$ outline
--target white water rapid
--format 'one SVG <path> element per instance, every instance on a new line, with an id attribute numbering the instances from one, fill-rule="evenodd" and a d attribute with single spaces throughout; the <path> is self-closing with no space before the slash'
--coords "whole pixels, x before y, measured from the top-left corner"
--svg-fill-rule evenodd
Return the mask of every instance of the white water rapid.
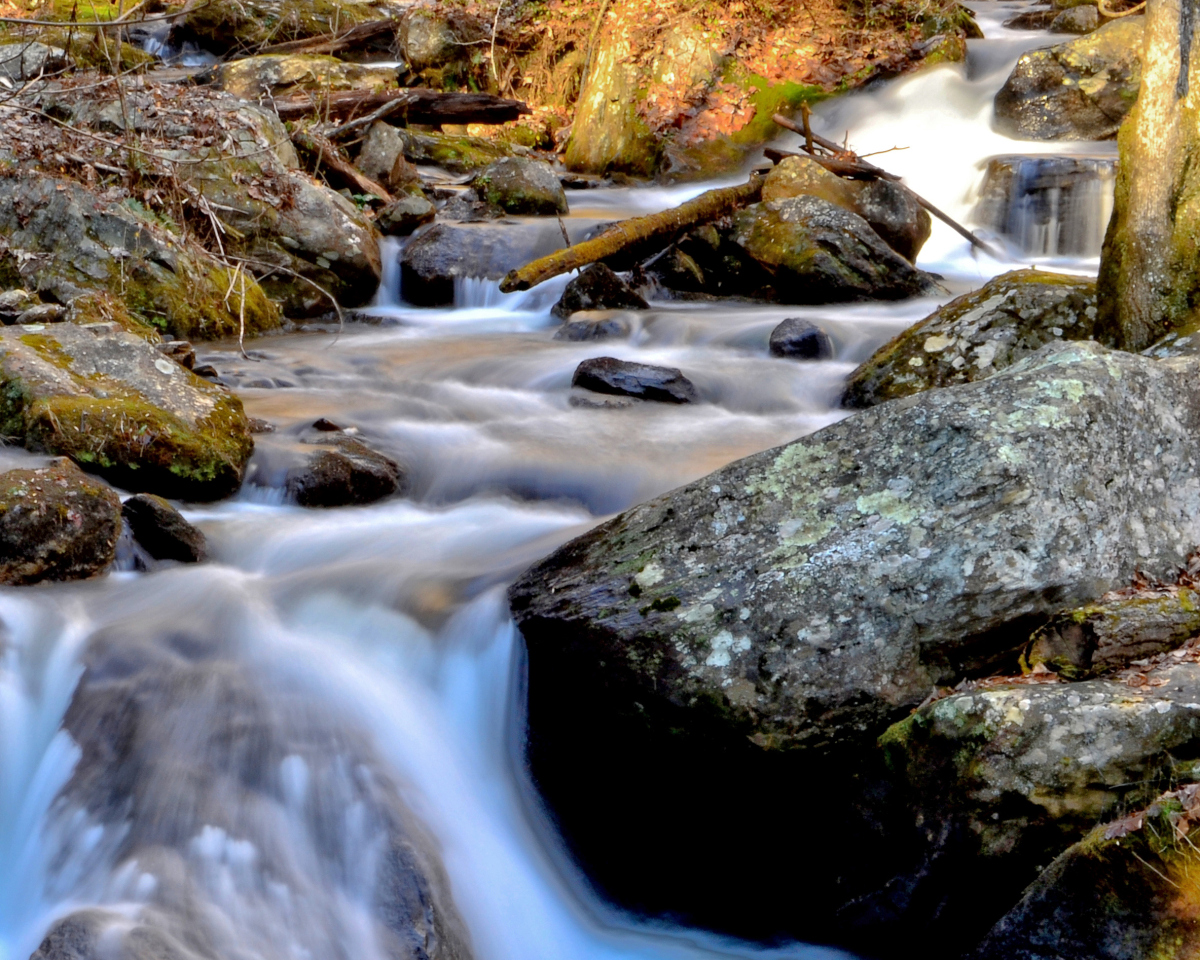
<path id="1" fill-rule="evenodd" d="M 87 907 L 99 910 L 106 949 L 227 960 L 380 960 L 399 956 L 380 914 L 380 869 L 397 830 L 437 850 L 476 960 L 699 960 L 704 957 L 827 957 L 834 952 L 794 943 L 769 949 L 626 916 L 598 900 L 564 855 L 521 770 L 521 645 L 505 610 L 504 587 L 526 566 L 610 514 L 704 474 L 734 459 L 806 434 L 840 418 L 838 396 L 846 374 L 885 340 L 929 312 L 939 300 L 807 308 L 660 302 L 632 319 L 632 336 L 599 344 L 555 342 L 549 309 L 567 280 L 506 298 L 491 281 L 461 281 L 454 310 L 405 306 L 392 246 L 373 324 L 263 339 L 244 360 L 233 345 L 208 345 L 200 351 L 242 395 L 249 413 L 289 430 L 324 416 L 351 428 L 409 468 L 409 494 L 372 506 L 321 511 L 287 505 L 261 462 L 238 498 L 187 512 L 209 537 L 214 560 L 201 566 L 114 573 L 99 582 L 0 590 L 0 960 L 27 960 L 55 919 Z M 991 157 L 1080 155 L 1107 162 L 1106 145 L 1020 144 L 991 130 L 991 100 L 1021 51 L 1049 40 L 1000 27 L 1023 3 L 975 3 L 988 40 L 972 41 L 967 65 L 947 65 L 821 105 L 818 127 L 863 152 L 909 145 L 878 159 L 931 201 L 964 221 L 973 221 Z M 1026 232 L 1021 196 L 1008 199 L 1011 263 L 980 258 L 939 222 L 919 261 L 959 293 L 1021 262 L 1092 271 L 1108 202 L 1103 165 L 1071 204 L 1050 196 Z M 699 386 L 701 405 L 600 409 L 571 405 L 570 375 L 581 359 L 604 355 L 679 367 Z M 712 185 L 600 189 L 573 192 L 569 228 L 672 205 Z M 835 343 L 832 361 L 800 362 L 768 357 L 767 338 L 778 321 L 799 314 L 819 321 Z M 246 740 L 244 779 L 230 778 L 213 758 Z M 154 739 L 133 740 L 123 725 L 130 710 L 153 717 Z M 139 775 L 122 793 L 104 786 L 131 769 Z M 1072 232 L 1075 253 L 1063 254 L 1057 236 Z M 86 698 L 76 691 L 86 665 L 91 673 Z M 6 451 L 5 466 L 37 459 Z M 97 734 L 82 745 L 67 730 Z"/>

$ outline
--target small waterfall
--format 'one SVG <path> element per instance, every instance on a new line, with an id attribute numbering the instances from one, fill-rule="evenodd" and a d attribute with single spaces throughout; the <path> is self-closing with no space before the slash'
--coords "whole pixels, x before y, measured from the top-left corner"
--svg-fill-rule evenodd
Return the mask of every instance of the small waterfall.
<path id="1" fill-rule="evenodd" d="M 1112 211 L 1116 162 L 1113 158 L 1066 156 L 1014 156 L 995 157 L 988 162 L 980 199 L 975 210 L 975 221 L 1002 236 L 1024 254 L 1037 257 L 1094 257 L 1099 255 L 1106 227 Z"/>

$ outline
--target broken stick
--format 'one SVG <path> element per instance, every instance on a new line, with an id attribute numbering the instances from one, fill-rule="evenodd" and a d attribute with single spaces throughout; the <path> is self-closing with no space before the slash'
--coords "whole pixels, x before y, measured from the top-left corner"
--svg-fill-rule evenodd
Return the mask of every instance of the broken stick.
<path id="1" fill-rule="evenodd" d="M 291 132 L 291 139 L 297 147 L 317 157 L 319 161 L 342 178 L 360 194 L 377 196 L 386 203 L 392 202 L 392 197 L 386 188 L 363 174 L 349 162 L 342 158 L 336 147 L 327 138 L 308 131 L 299 130 Z"/>
<path id="2" fill-rule="evenodd" d="M 657 213 L 625 220 L 614 224 L 597 237 L 556 252 L 508 273 L 500 284 L 500 290 L 505 293 L 526 290 L 556 276 L 584 267 L 634 246 L 653 240 L 665 247 L 692 226 L 724 216 L 742 205 L 756 202 L 761 195 L 762 181 L 755 175 L 746 184 L 710 190 L 677 207 Z"/>
<path id="3" fill-rule="evenodd" d="M 777 113 L 772 118 L 775 124 L 806 137 L 805 151 L 810 151 L 809 142 L 837 154 L 833 157 L 824 157 L 816 153 L 815 146 L 809 154 L 811 158 L 835 174 L 851 179 L 883 179 L 899 182 L 902 178 L 866 161 L 847 151 L 839 144 L 820 136 Z M 989 245 L 945 213 L 910 188 L 901 184 L 924 209 L 948 225 L 972 244 L 993 259 L 1000 260 L 1000 255 Z M 771 151 L 783 155 L 783 151 Z"/>

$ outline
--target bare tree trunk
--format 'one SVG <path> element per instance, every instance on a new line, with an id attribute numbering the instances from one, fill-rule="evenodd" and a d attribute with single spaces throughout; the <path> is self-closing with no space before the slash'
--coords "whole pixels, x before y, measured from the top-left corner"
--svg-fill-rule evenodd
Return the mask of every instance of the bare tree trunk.
<path id="1" fill-rule="evenodd" d="M 1197 108 L 1200 103 L 1200 81 L 1193 66 L 1181 80 L 1181 0 L 1151 0 L 1146 11 L 1141 83 L 1137 103 L 1119 132 L 1120 157 L 1114 211 L 1105 240 L 1100 264 L 1098 333 L 1101 339 L 1125 350 L 1140 351 L 1169 331 L 1188 323 L 1200 297 L 1200 199 L 1195 197 L 1200 178 L 1191 154 L 1198 142 Z"/>

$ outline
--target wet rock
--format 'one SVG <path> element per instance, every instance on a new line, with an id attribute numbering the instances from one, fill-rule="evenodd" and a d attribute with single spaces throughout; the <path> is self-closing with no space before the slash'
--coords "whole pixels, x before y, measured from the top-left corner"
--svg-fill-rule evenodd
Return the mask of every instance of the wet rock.
<path id="1" fill-rule="evenodd" d="M 1194 784 L 1161 795 L 1148 809 L 1131 813 L 1114 822 L 1095 827 L 1088 835 L 1058 856 L 1025 892 L 1019 903 L 996 924 L 967 960 L 1009 960 L 1051 956 L 1063 960 L 1132 960 L 1145 957 L 1184 958 L 1200 950 L 1200 932 L 1194 919 L 1198 894 L 1194 877 L 1196 847 L 1200 838 L 1193 826 L 1198 813 Z"/>
<path id="2" fill-rule="evenodd" d="M 911 192 L 890 180 L 852 181 L 842 179 L 807 157 L 786 157 L 772 169 L 764 181 L 762 199 L 766 202 L 807 195 L 820 198 L 862 217 L 885 242 L 909 261 L 913 262 L 932 230 L 930 216 L 917 202 Z"/>
<path id="3" fill-rule="evenodd" d="M 67 319 L 69 309 L 61 304 L 38 304 L 30 307 L 21 313 L 16 319 L 16 323 L 20 325 L 58 323 Z"/>
<path id="4" fill-rule="evenodd" d="M 772 277 L 736 242 L 729 229 L 719 229 L 710 224 L 694 229 L 646 265 L 646 273 L 664 287 L 678 294 L 706 297 L 731 297 L 771 300 L 775 299 Z"/>
<path id="5" fill-rule="evenodd" d="M 248 423 L 249 429 L 251 434 L 260 434 L 273 433 L 276 429 L 274 425 L 265 419 L 254 417 L 248 417 Z"/>
<path id="6" fill-rule="evenodd" d="M 1041 346 L 1061 340 L 1081 340 L 1091 338 L 1096 322 L 1095 283 L 1086 279 L 1033 270 L 1017 270 L 994 279 L 979 290 L 952 301 L 887 343 L 850 375 L 843 399 L 844 406 L 864 407 L 927 390 L 982 379 L 1037 351 Z"/>
<path id="7" fill-rule="evenodd" d="M 1006 135 L 1024 139 L 1047 140 L 1096 140 L 1112 138 L 1134 102 L 1141 81 L 1142 17 L 1127 17 L 1109 23 L 1087 36 L 1048 48 L 1032 51 L 1023 55 L 995 99 L 997 126 Z"/>
<path id="8" fill-rule="evenodd" d="M 629 316 L 609 311 L 578 311 L 558 328 L 553 339 L 563 341 L 580 342 L 614 338 L 627 338 L 632 334 L 633 322 Z"/>
<path id="9" fill-rule="evenodd" d="M 630 397 L 618 396 L 605 396 L 592 393 L 573 393 L 568 398 L 569 405 L 574 408 L 587 409 L 627 409 L 637 405 L 638 401 Z"/>
<path id="10" fill-rule="evenodd" d="M 1054 9 L 1039 10 L 1039 9 L 1025 11 L 1003 22 L 1003 26 L 1010 29 L 1037 30 L 1047 30 L 1059 12 Z"/>
<path id="11" fill-rule="evenodd" d="M 577 311 L 636 309 L 649 309 L 647 302 L 610 268 L 599 262 L 588 267 L 568 283 L 561 297 L 551 310 L 555 316 L 566 318 Z"/>
<path id="12" fill-rule="evenodd" d="M 784 320 L 772 330 L 769 340 L 769 351 L 772 356 L 811 360 L 829 359 L 833 354 L 833 345 L 827 333 L 815 323 L 803 318 L 790 318 Z"/>
<path id="13" fill-rule="evenodd" d="M 164 322 L 174 335 L 196 340 L 238 333 L 240 296 L 227 299 L 230 285 L 229 269 L 194 246 L 185 244 L 120 201 L 105 199 L 77 182 L 46 177 L 0 179 L 0 236 L 12 251 L 30 255 L 19 259 L 23 285 L 62 304 L 103 290 Z M 245 276 L 245 318 L 247 332 L 252 334 L 278 325 L 278 312 L 252 276 Z"/>
<path id="14" fill-rule="evenodd" d="M 327 418 L 321 417 L 311 424 L 312 428 L 321 432 L 342 432 L 343 428 Z"/>
<path id="15" fill-rule="evenodd" d="M 583 361 L 578 365 L 572 379 L 572 385 L 599 393 L 633 397 L 639 399 L 670 403 L 697 403 L 700 398 L 694 384 L 677 369 L 624 361 L 609 357 L 601 357 Z"/>
<path id="16" fill-rule="evenodd" d="M 48 580 L 55 581 L 85 579 L 103 573 L 114 560 L 121 528 L 119 496 L 105 484 L 85 475 L 68 461 L 61 461 L 43 469 L 0 472 L 0 584 L 25 585 Z"/>
<path id="17" fill-rule="evenodd" d="M 140 338 L 106 324 L 83 326 L 66 323 L 38 329 L 16 326 L 0 328 L 0 380 L 4 385 L 4 401 L 0 408 L 4 434 L 32 450 L 69 456 L 85 469 L 104 476 L 127 490 L 154 492 L 181 499 L 209 500 L 227 496 L 238 488 L 253 446 L 241 402 L 226 390 L 202 380 Z"/>
<path id="18" fill-rule="evenodd" d="M 417 228 L 433 221 L 436 215 L 435 207 L 422 193 L 403 194 L 382 208 L 376 215 L 376 224 L 384 235 L 405 236 L 411 235 Z"/>
<path id="19" fill-rule="evenodd" d="M 124 501 L 121 514 L 129 525 L 134 539 L 155 560 L 172 560 L 184 563 L 200 562 L 207 558 L 207 546 L 204 534 L 190 523 L 169 503 L 161 497 L 148 494 L 138 494 Z"/>
<path id="20" fill-rule="evenodd" d="M 304 92 L 353 89 L 376 92 L 381 92 L 391 87 L 394 80 L 394 71 L 391 66 L 377 66 L 349 63 L 332 56 L 309 54 L 263 54 L 220 64 L 216 73 L 218 86 L 237 98 L 254 101 L 264 98 L 296 96 Z"/>
<path id="21" fill-rule="evenodd" d="M 454 287 L 456 278 L 474 277 L 499 280 L 508 272 L 563 246 L 557 223 L 519 228 L 505 225 L 454 225 L 435 223 L 408 243 L 400 256 L 402 296 L 410 303 L 420 306 L 442 306 L 454 303 Z"/>
<path id="22" fill-rule="evenodd" d="M 1175 649 L 1200 632 L 1200 596 L 1192 589 L 1181 587 L 1129 597 L 1118 596 L 1059 614 L 1032 634 L 1024 659 L 1025 666 L 1035 668 L 1040 665 L 1069 679 L 1100 675 L 1152 655 Z"/>
<path id="23" fill-rule="evenodd" d="M 66 50 L 35 41 L 23 40 L 0 43 L 0 76 L 13 83 L 22 83 L 60 72 L 70 65 Z"/>
<path id="24" fill-rule="evenodd" d="M 0 322 L 7 325 L 13 323 L 27 310 L 40 304 L 40 299 L 36 294 L 26 290 L 17 288 L 0 292 Z"/>
<path id="25" fill-rule="evenodd" d="M 1055 17 L 1049 27 L 1051 33 L 1087 34 L 1097 29 L 1100 24 L 1099 12 L 1095 6 L 1088 4 L 1082 4 L 1064 10 Z"/>
<path id="26" fill-rule="evenodd" d="M 499 207 L 512 215 L 546 215 L 565 214 L 569 210 L 564 188 L 548 163 L 516 157 L 512 157 L 496 161 L 483 170 L 473 181 L 473 187 L 480 200 Z"/>
<path id="27" fill-rule="evenodd" d="M 348 436 L 330 440 L 313 441 L 316 448 L 307 458 L 307 462 L 288 471 L 285 483 L 286 494 L 302 507 L 328 507 L 371 503 L 394 494 L 400 489 L 402 477 L 400 467 L 396 462 Z"/>
<path id="28" fill-rule="evenodd" d="M 194 347 L 190 342 L 181 340 L 169 340 L 158 345 L 158 349 L 166 356 L 170 357 L 187 369 L 192 370 L 195 366 L 196 356 Z"/>
<path id="29" fill-rule="evenodd" d="M 505 217 L 504 210 L 492 204 L 478 200 L 471 196 L 465 195 L 459 195 L 448 200 L 438 212 L 438 216 L 444 221 L 462 222 L 469 223 L 501 219 Z"/>
<path id="30" fill-rule="evenodd" d="M 862 218 L 815 196 L 798 197 L 754 204 L 735 215 L 734 240 L 771 276 L 778 299 L 786 303 L 823 303 L 862 299 L 897 299 L 935 292 L 932 277 L 918 270 L 881 240 Z"/>

